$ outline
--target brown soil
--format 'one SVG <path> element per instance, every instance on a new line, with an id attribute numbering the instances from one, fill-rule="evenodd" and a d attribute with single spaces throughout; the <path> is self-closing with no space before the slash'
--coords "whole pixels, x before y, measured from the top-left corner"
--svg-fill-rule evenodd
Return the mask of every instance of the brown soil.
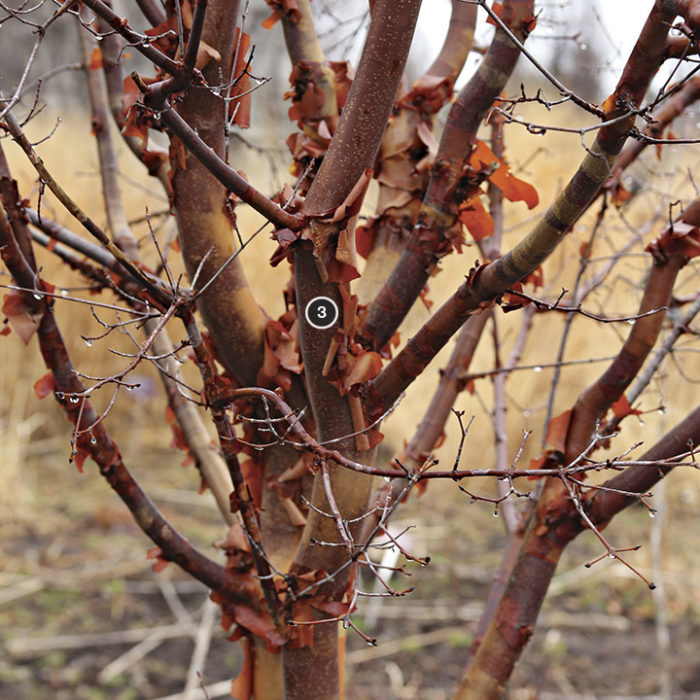
<path id="1" fill-rule="evenodd" d="M 163 573 L 153 573 L 144 555 L 150 545 L 131 522 L 128 514 L 94 472 L 78 476 L 60 455 L 27 463 L 39 476 L 32 503 L 0 522 L 3 562 L 0 614 L 1 642 L 6 651 L 0 656 L 0 697 L 41 699 L 158 698 L 181 693 L 195 645 L 187 630 L 198 630 L 207 592 L 171 566 Z M 697 653 L 700 625 L 698 587 L 692 583 L 691 554 L 697 550 L 691 483 L 681 476 L 675 484 L 670 478 L 661 571 L 650 571 L 644 551 L 635 554 L 634 563 L 664 586 L 665 605 L 619 563 L 604 561 L 588 570 L 581 564 L 601 552 L 590 535 L 574 543 L 564 562 L 540 617 L 540 624 L 513 677 L 509 691 L 510 698 L 641 697 L 659 694 L 667 678 L 674 698 L 700 693 Z M 379 644 L 372 649 L 356 634 L 348 634 L 347 697 L 360 700 L 387 698 L 449 698 L 460 678 L 480 612 L 503 543 L 502 524 L 485 504 L 470 504 L 456 492 L 447 498 L 448 485 L 436 485 L 430 493 L 409 503 L 398 515 L 397 527 L 413 523 L 411 551 L 433 557 L 428 567 L 409 565 L 411 579 L 395 582 L 396 587 L 416 586 L 407 597 L 362 605 L 355 619 Z M 144 485 L 170 484 L 156 489 L 156 502 L 199 546 L 206 547 L 221 534 L 218 515 L 205 498 L 188 495 L 194 472 L 164 465 L 146 452 L 139 467 Z M 102 645 L 98 636 L 125 630 L 157 631 L 180 622 L 184 630 L 155 644 L 108 681 L 99 675 L 108 665 L 138 644 L 139 639 Z M 200 670 L 205 686 L 229 680 L 237 674 L 241 656 L 238 645 L 229 643 L 215 620 L 209 653 Z M 647 542 L 652 521 L 639 507 L 623 515 L 608 533 L 621 544 Z M 669 632 L 669 647 L 664 655 L 657 639 L 658 630 Z M 50 639 L 45 650 L 30 650 L 33 642 Z M 83 636 L 67 649 L 65 635 Z M 667 615 L 667 626 L 656 627 L 660 611 Z M 205 697 L 200 689 L 193 697 Z"/>

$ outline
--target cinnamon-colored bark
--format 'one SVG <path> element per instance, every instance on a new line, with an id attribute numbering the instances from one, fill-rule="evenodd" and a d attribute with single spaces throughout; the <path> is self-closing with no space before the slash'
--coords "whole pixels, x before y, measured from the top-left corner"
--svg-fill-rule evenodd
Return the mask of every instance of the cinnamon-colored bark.
<path id="1" fill-rule="evenodd" d="M 537 517 L 532 519 L 521 550 L 500 603 L 486 635 L 455 696 L 455 700 L 478 700 L 502 697 L 513 668 L 532 633 L 543 601 L 560 557 L 567 544 L 586 528 L 571 501 L 563 500 L 543 511 L 541 504 L 537 506 Z M 685 452 L 689 441 L 696 445 L 700 439 L 700 406 L 641 457 L 641 461 L 666 460 Z M 610 518 L 637 499 L 633 497 L 607 490 L 591 490 L 584 499 L 584 507 L 594 525 L 603 527 Z M 670 463 L 659 467 L 631 467 L 604 484 L 606 489 L 613 488 L 643 495 L 674 466 Z"/>
<path id="2" fill-rule="evenodd" d="M 567 544 L 585 527 L 560 478 L 554 478 L 547 481 L 531 517 L 520 552 L 512 570 L 506 589 L 482 643 L 459 688 L 455 698 L 497 698 L 503 695 L 506 683 L 519 656 L 531 636 L 537 616 L 559 559 Z M 594 146 L 598 163 L 592 162 L 590 153 L 562 195 L 538 225 L 540 240 L 552 240 L 565 221 L 575 221 L 602 183 L 624 141 L 626 130 L 631 124 L 631 117 L 601 129 Z M 614 95 L 606 104 L 609 116 L 622 116 L 627 105 L 640 102 L 656 69 L 660 64 L 671 18 L 655 5 L 630 56 Z M 603 379 L 609 406 L 620 396 L 640 365 L 660 328 L 660 320 L 653 315 L 637 321 L 628 341 Z M 593 426 L 581 410 L 574 410 L 569 427 L 566 450 L 566 463 L 579 454 L 591 437 Z M 520 245 L 510 254 L 487 267 L 473 284 L 478 287 L 495 284 L 495 274 L 489 270 L 503 261 L 502 271 L 511 276 L 522 261 L 540 254 Z M 646 309 L 668 297 L 682 260 L 669 262 L 656 272 L 664 289 L 656 291 L 650 283 L 641 306 Z M 600 395 L 595 388 L 585 400 L 585 407 Z M 602 399 L 597 405 L 597 410 L 604 410 Z"/>
<path id="3" fill-rule="evenodd" d="M 695 77 L 690 79 L 674 94 L 665 101 L 662 107 L 653 113 L 653 119 L 643 130 L 643 135 L 655 139 L 660 139 L 665 129 L 692 104 L 700 98 L 700 77 Z M 645 139 L 641 138 L 631 142 L 624 148 L 615 164 L 610 181 L 605 185 L 606 189 L 614 190 L 619 183 L 619 179 L 622 173 L 643 151 L 650 144 Z"/>
<path id="4" fill-rule="evenodd" d="M 384 400 L 384 405 L 390 405 L 425 367 L 472 311 L 484 304 L 492 303 L 512 285 L 537 268 L 553 251 L 566 233 L 586 209 L 612 171 L 613 164 L 623 145 L 634 117 L 631 115 L 601 129 L 594 143 L 588 150 L 579 168 L 565 188 L 527 236 L 510 251 L 497 260 L 470 272 L 467 280 L 447 302 L 436 312 L 374 381 L 374 387 Z M 666 34 L 672 18 L 654 7 L 637 44 L 633 50 L 615 94 L 607 102 L 609 119 L 624 116 L 627 106 L 642 100 L 646 88 L 662 60 Z"/>
<path id="5" fill-rule="evenodd" d="M 456 224 L 458 207 L 465 195 L 460 185 L 468 159 L 476 142 L 476 132 L 483 118 L 503 89 L 520 55 L 520 50 L 499 27 L 477 72 L 461 91 L 451 108 L 442 136 L 428 187 L 409 243 L 396 266 L 368 310 L 360 332 L 363 342 L 376 349 L 382 348 L 391 337 L 420 293 L 439 259 L 449 251 L 451 244 L 446 238 L 447 231 Z M 504 3 L 504 19 L 521 42 L 527 38 L 533 18 L 534 0 L 511 0 Z"/>
<path id="6" fill-rule="evenodd" d="M 432 132 L 438 111 L 452 97 L 454 83 L 468 56 L 472 46 L 477 9 L 475 5 L 453 0 L 450 22 L 441 51 L 427 71 L 418 79 L 409 91 L 398 98 L 392 117 L 387 126 L 378 157 L 378 173 L 379 191 L 375 216 L 368 226 L 373 238 L 365 268 L 356 288 L 361 304 L 370 303 L 384 284 L 388 270 L 393 269 L 409 240 L 418 211 L 430 178 L 430 171 L 426 164 L 431 154 L 430 147 L 425 144 L 426 132 Z"/>
<path id="7" fill-rule="evenodd" d="M 366 168 L 371 168 L 395 99 L 413 34 L 420 5 L 420 0 L 397 0 L 390 2 L 378 0 L 375 5 L 368 34 L 357 71 L 336 132 L 316 178 L 306 198 L 305 211 L 312 216 L 331 211 L 341 204 Z"/>
<path id="8" fill-rule="evenodd" d="M 182 147 L 175 138 L 172 143 L 174 174 L 172 178 L 173 205 L 177 220 L 181 248 L 190 280 L 199 270 L 197 288 L 206 285 L 236 250 L 235 234 L 225 206 L 226 189 L 190 151 L 178 154 Z M 218 276 L 216 280 L 199 299 L 198 306 L 226 368 L 244 385 L 254 385 L 263 360 L 263 316 L 250 290 L 239 260 L 235 258 Z M 178 106 L 178 112 L 185 122 L 197 127 L 198 135 L 220 158 L 224 158 L 225 103 L 206 88 L 189 90 Z M 221 54 L 223 62 L 220 66 L 213 60 L 203 72 L 204 76 L 213 85 L 218 84 L 220 75 L 229 76 L 234 45 L 234 31 L 238 18 L 238 6 L 219 0 L 210 4 L 203 32 L 203 39 Z"/>
<path id="9" fill-rule="evenodd" d="M 411 41 L 420 4 L 417 0 L 379 1 L 375 4 L 370 27 L 359 67 L 337 128 L 319 171 L 306 197 L 305 212 L 313 216 L 333 211 L 344 201 L 360 177 L 373 163 L 394 101 Z M 300 324 L 300 339 L 308 393 L 320 441 L 337 439 L 355 432 L 355 426 L 347 397 L 341 398 L 336 387 L 327 381 L 324 370 L 329 346 L 338 326 L 322 331 L 312 327 L 306 321 L 304 311 L 311 298 L 321 295 L 333 298 L 340 310 L 344 307 L 338 283 L 323 280 L 312 251 L 301 248 L 295 254 L 296 301 Z M 317 542 L 339 543 L 342 539 L 335 520 L 323 514 L 333 512 L 318 472 L 314 480 L 312 504 L 292 568 L 292 574 L 316 570 L 333 573 L 349 559 L 344 547 L 323 546 Z M 339 692 L 337 666 L 337 622 L 314 626 L 314 645 L 312 649 L 284 650 L 284 662 L 287 698 L 308 698 L 308 681 L 292 681 L 299 664 L 314 663 L 318 689 L 313 692 L 324 698 L 337 697 Z M 331 463 L 329 487 L 344 519 L 354 519 L 366 511 L 373 479 L 340 468 Z M 315 228 L 312 239 L 319 248 L 334 244 L 339 229 L 333 225 Z M 354 438 L 344 438 L 335 445 L 344 455 L 372 462 L 373 452 L 358 452 Z M 329 594 L 337 600 L 343 595 L 350 571 L 346 569 L 325 586 Z M 359 535 L 359 524 L 349 528 L 353 537 Z"/>

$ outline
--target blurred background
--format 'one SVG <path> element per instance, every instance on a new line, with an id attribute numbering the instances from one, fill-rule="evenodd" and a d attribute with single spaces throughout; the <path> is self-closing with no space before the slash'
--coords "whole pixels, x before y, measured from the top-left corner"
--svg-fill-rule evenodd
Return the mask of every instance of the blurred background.
<path id="1" fill-rule="evenodd" d="M 155 575 L 145 554 L 150 545 L 89 460 L 82 475 L 68 462 L 70 427 L 52 397 L 39 401 L 32 386 L 46 371 L 34 340 L 26 348 L 13 332 L 0 340 L 0 507 L 0 696 L 11 698 L 200 698 L 198 669 L 211 697 L 225 696 L 240 665 L 239 647 L 226 642 L 204 588 L 170 567 Z M 682 697 L 700 693 L 697 640 L 700 629 L 699 528 L 700 481 L 689 471 L 675 473 L 655 490 L 656 518 L 640 507 L 631 508 L 608 528 L 617 546 L 645 545 L 633 562 L 659 586 L 653 594 L 621 565 L 607 560 L 587 570 L 582 563 L 602 552 L 592 535 L 579 537 L 561 563 L 537 630 L 510 684 L 512 698 Z M 448 698 L 461 675 L 485 596 L 505 543 L 504 526 L 487 503 L 472 504 L 450 484 L 432 483 L 424 496 L 413 498 L 396 513 L 395 529 L 408 527 L 412 553 L 432 556 L 429 567 L 409 566 L 414 593 L 407 598 L 368 605 L 356 618 L 380 645 L 371 650 L 356 636 L 348 635 L 348 698 Z M 97 223 L 104 226 L 97 158 L 83 83 L 74 17 L 64 16 L 50 27 L 26 78 L 19 118 L 36 102 L 42 110 L 25 128 L 50 170 Z M 214 557 L 210 544 L 225 532 L 210 493 L 198 494 L 199 476 L 173 445 L 159 379 L 151 366 L 142 364 L 128 377 L 140 387 L 116 398 L 107 425 L 140 484 L 183 534 Z M 593 259 L 593 273 L 627 243 L 630 251 L 585 305 L 592 311 L 610 316 L 635 314 L 648 260 L 642 249 L 666 224 L 669 202 L 697 197 L 698 147 L 665 147 L 658 153 L 651 147 L 630 171 L 630 188 L 639 193 L 622 208 L 610 211 Z M 529 49 L 567 85 L 597 104 L 610 93 L 651 3 L 543 2 Z M 253 73 L 270 79 L 254 93 L 252 129 L 232 135 L 230 162 L 269 195 L 291 180 L 286 138 L 295 129 L 282 99 L 290 70 L 279 25 L 267 32 L 259 26 L 271 10 L 261 2 L 252 2 L 245 21 L 256 47 Z M 583 153 L 581 134 L 554 131 L 540 137 L 513 123 L 505 130 L 506 155 L 516 175 L 537 187 L 541 205 L 531 212 L 521 204 L 508 205 L 504 249 L 519 241 L 567 180 Z M 526 430 L 532 430 L 519 465 L 525 466 L 541 449 L 546 403 L 564 318 L 538 314 L 521 362 L 508 384 L 509 448 L 514 457 Z M 607 455 L 620 454 L 639 441 L 651 444 L 695 406 L 700 372 L 695 337 L 684 339 L 641 401 L 642 416 L 629 417 Z M 133 340 L 121 333 L 96 340 L 115 313 L 58 300 L 55 309 L 76 366 L 87 375 L 106 376 L 124 367 L 128 360 L 110 351 L 134 352 Z M 120 144 L 120 177 L 127 208 L 146 264 L 158 261 L 143 218 L 147 210 L 174 272 L 180 272 L 167 197 Z M 618 350 L 628 326 L 576 318 L 565 360 L 596 360 L 563 368 L 553 415 L 566 410 Z M 367 23 L 366 3 L 314 1 L 320 35 L 331 59 L 349 58 L 356 64 Z M 380 459 L 386 460 L 410 438 L 452 348 L 448 345 L 385 424 Z M 483 378 L 455 406 L 475 417 L 461 466 L 486 467 L 493 463 L 491 379 Z M 259 302 L 272 318 L 282 313 L 286 274 L 266 264 L 275 247 L 265 230 L 248 247 L 242 259 Z M 36 38 L 31 26 L 7 19 L 0 24 L 0 88 L 8 96 L 22 78 Z M 573 283 L 580 245 L 589 238 L 596 206 L 546 264 L 540 296 L 555 298 Z M 418 77 L 438 52 L 449 13 L 449 1 L 424 3 L 406 80 Z M 463 279 L 479 253 L 468 245 L 461 256 L 448 257 L 430 283 L 429 298 L 439 305 Z M 567 104 L 552 110 L 529 104 L 518 107 L 524 122 L 581 128 L 594 122 L 591 117 Z M 92 299 L 86 282 L 40 249 L 41 275 L 71 296 Z M 2 142 L 22 195 L 37 207 L 40 190 L 33 169 L 7 137 Z M 558 96 L 523 58 L 507 94 L 542 87 L 551 100 Z M 507 354 L 521 325 L 521 313 L 498 313 L 502 352 Z M 41 194 L 41 212 L 77 232 L 78 227 L 48 193 Z M 472 368 L 476 373 L 494 367 L 494 347 L 487 328 Z M 700 114 L 695 107 L 672 126 L 677 138 L 697 136 Z M 437 455 L 444 467 L 453 464 L 459 432 L 455 421 Z M 242 207 L 236 214 L 244 239 L 260 227 L 261 218 Z M 676 295 L 697 292 L 698 264 L 685 270 Z M 429 315 L 420 303 L 400 330 L 405 340 Z M 128 70 L 151 71 L 130 48 L 124 55 Z M 130 3 L 115 4 L 140 29 L 147 25 Z M 473 52 L 457 86 L 468 80 L 481 56 Z M 487 47 L 492 28 L 479 24 L 476 46 Z M 95 397 L 96 408 L 103 411 L 113 397 L 109 389 Z M 32 8 L 32 22 L 48 16 L 55 5 Z M 491 495 L 494 484 L 478 482 L 469 487 Z M 376 192 L 369 190 L 365 214 L 371 215 Z M 202 639 L 211 639 L 205 661 L 201 660 Z M 197 383 L 193 368 L 184 363 L 185 376 Z M 0 283 L 10 283 L 3 268 Z"/>

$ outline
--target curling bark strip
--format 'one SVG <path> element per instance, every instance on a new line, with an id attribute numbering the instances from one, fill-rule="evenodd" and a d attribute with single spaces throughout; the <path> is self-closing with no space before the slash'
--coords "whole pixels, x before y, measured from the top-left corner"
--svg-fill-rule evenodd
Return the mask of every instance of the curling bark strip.
<path id="1" fill-rule="evenodd" d="M 412 38 L 420 5 L 420 0 L 379 0 L 375 5 L 368 34 L 355 78 L 331 143 L 305 201 L 305 213 L 311 216 L 327 215 L 343 203 L 364 172 L 372 166 L 394 102 Z M 327 350 L 338 326 L 324 331 L 313 328 L 306 321 L 304 311 L 308 302 L 316 296 L 329 296 L 342 310 L 344 306 L 337 283 L 322 281 L 312 251 L 301 249 L 295 255 L 296 294 L 300 325 L 300 339 L 309 397 L 320 440 L 334 439 L 354 433 L 353 418 L 348 399 L 339 397 L 337 388 L 328 382 L 323 373 Z M 315 642 L 312 647 L 282 651 L 287 698 L 308 698 L 308 686 L 298 669 L 310 664 L 316 668 L 315 696 L 321 698 L 337 697 L 340 691 L 336 621 L 314 627 Z M 290 574 L 296 574 L 320 569 L 333 573 L 348 560 L 343 548 L 313 544 L 318 541 L 340 542 L 340 535 L 334 521 L 319 514 L 330 510 L 319 474 L 314 479 L 312 504 Z M 341 505 L 343 518 L 354 518 L 365 512 L 371 491 L 371 479 L 337 467 L 331 464 L 331 490 Z M 312 234 L 317 254 L 329 245 L 335 245 L 334 237 L 340 232 L 336 225 L 320 227 Z M 341 599 L 347 584 L 347 571 L 333 579 L 327 591 L 336 600 Z M 344 440 L 336 446 L 343 454 L 353 457 L 365 454 L 372 460 L 372 454 L 358 452 L 353 438 Z M 319 613 L 323 619 L 333 617 L 327 613 Z"/>
<path id="2" fill-rule="evenodd" d="M 434 314 L 372 383 L 372 387 L 382 399 L 379 412 L 392 403 L 426 366 L 473 311 L 483 305 L 493 303 L 514 284 L 533 271 L 547 258 L 586 209 L 610 174 L 616 158 L 623 146 L 635 115 L 626 116 L 628 107 L 636 107 L 642 100 L 649 83 L 662 61 L 666 35 L 673 17 L 665 14 L 654 7 L 631 54 L 615 93 L 606 102 L 608 119 L 623 117 L 614 124 L 603 127 L 567 186 L 524 239 L 510 251 L 495 261 L 472 270 L 455 294 Z"/>
<path id="3" fill-rule="evenodd" d="M 337 128 L 318 174 L 306 197 L 305 212 L 310 216 L 321 215 L 333 210 L 342 203 L 365 170 L 371 168 L 392 109 L 402 75 L 421 3 L 420 0 L 377 0 L 373 11 L 369 30 L 358 68 Z"/>
<path id="4" fill-rule="evenodd" d="M 432 146 L 425 143 L 427 136 L 432 136 L 432 130 L 438 112 L 452 97 L 454 84 L 472 48 L 477 11 L 476 5 L 453 0 L 449 27 L 440 53 L 425 73 L 417 80 L 409 91 L 399 97 L 383 137 L 378 157 L 379 171 L 375 176 L 380 184 L 375 217 L 357 233 L 372 240 L 365 268 L 356 288 L 361 303 L 370 303 L 385 282 L 387 269 L 393 269 L 406 246 L 413 228 L 413 222 L 422 202 L 430 175 L 427 163 Z"/>
<path id="5" fill-rule="evenodd" d="M 449 113 L 442 135 L 432 178 L 424 200 L 427 213 L 439 221 L 445 216 L 454 221 L 454 211 L 453 191 L 475 144 L 477 131 L 483 119 L 507 83 L 520 55 L 520 48 L 498 27 L 488 50 L 473 77 L 460 92 Z M 510 0 L 503 3 L 503 20 L 521 42 L 526 40 L 534 23 L 534 0 Z"/>
<path id="6" fill-rule="evenodd" d="M 102 58 L 102 69 L 104 74 L 108 97 L 109 109 L 123 140 L 135 156 L 141 161 L 148 170 L 149 174 L 159 179 L 165 191 L 167 187 L 168 156 L 167 151 L 152 143 L 146 144 L 140 137 L 124 135 L 123 130 L 126 126 L 126 119 L 123 102 L 124 93 L 123 89 L 124 79 L 121 62 L 122 50 L 122 43 L 121 36 L 115 32 L 111 31 L 108 24 L 98 17 L 98 29 L 102 35 L 100 46 Z"/>
<path id="7" fill-rule="evenodd" d="M 179 80 L 187 81 L 187 76 L 179 62 L 175 61 L 150 44 L 148 38 L 130 28 L 127 21 L 118 15 L 107 5 L 99 0 L 84 0 L 84 4 L 92 10 L 116 31 L 124 37 L 126 41 L 145 57 L 167 73 Z"/>
<path id="8" fill-rule="evenodd" d="M 449 251 L 451 245 L 444 234 L 456 223 L 458 207 L 466 191 L 460 191 L 460 180 L 465 174 L 465 167 L 476 142 L 476 133 L 481 122 L 503 89 L 514 68 L 521 51 L 501 29 L 497 28 L 493 40 L 476 73 L 460 92 L 448 115 L 428 187 L 409 243 L 394 269 L 368 310 L 360 335 L 364 343 L 376 349 L 383 348 L 398 327 L 419 295 L 439 259 Z M 504 3 L 504 20 L 520 41 L 525 41 L 534 22 L 534 0 L 511 0 Z"/>
<path id="9" fill-rule="evenodd" d="M 555 248 L 597 192 L 599 187 L 609 175 L 614 154 L 602 154 L 596 143 L 566 188 L 527 236 L 510 251 L 495 261 L 471 270 L 466 280 L 449 300 L 444 303 L 407 343 L 401 351 L 371 384 L 381 399 L 378 409 L 380 413 L 393 403 L 398 397 L 424 369 L 472 312 L 481 307 L 490 305 L 513 285 L 538 267 Z"/>
<path id="10" fill-rule="evenodd" d="M 320 77 L 315 83 L 315 88 L 320 91 L 323 96 L 323 101 L 318 113 L 318 117 L 328 119 L 333 126 L 337 121 L 338 113 L 334 73 L 330 66 L 326 64 L 326 58 L 319 40 L 308 0 L 297 0 L 296 7 L 299 17 L 294 13 L 283 13 L 281 17 L 286 46 L 292 65 L 302 62 L 319 66 L 316 74 Z"/>
<path id="11" fill-rule="evenodd" d="M 348 399 L 339 397 L 338 389 L 321 375 L 326 353 L 336 328 L 325 331 L 312 328 L 305 320 L 303 311 L 311 299 L 317 296 L 331 296 L 342 309 L 337 283 L 322 283 L 311 251 L 301 250 L 295 256 L 295 272 L 297 303 L 300 323 L 300 339 L 308 393 L 320 442 L 352 434 L 354 430 Z M 314 698 L 338 698 L 340 677 L 337 621 L 313 627 L 314 641 L 312 646 L 298 649 L 282 649 L 286 698 L 300 700 L 309 697 L 309 683 L 313 676 L 315 685 Z M 316 542 L 341 543 L 341 536 L 333 518 L 322 515 L 331 511 L 320 474 L 314 476 L 310 508 L 290 572 L 291 576 L 317 570 L 333 573 L 348 560 L 343 547 L 325 546 Z M 341 503 L 343 518 L 357 518 L 365 512 L 371 491 L 372 478 L 341 468 L 331 463 L 331 487 L 337 501 Z M 346 438 L 333 444 L 345 457 L 362 462 L 373 462 L 373 452 L 358 452 L 353 438 Z M 347 584 L 347 570 L 334 579 L 325 589 L 332 599 L 341 600 Z M 317 612 L 320 619 L 335 617 Z M 310 668 L 314 669 L 312 676 L 304 675 Z M 358 534 L 355 526 L 353 535 Z"/>

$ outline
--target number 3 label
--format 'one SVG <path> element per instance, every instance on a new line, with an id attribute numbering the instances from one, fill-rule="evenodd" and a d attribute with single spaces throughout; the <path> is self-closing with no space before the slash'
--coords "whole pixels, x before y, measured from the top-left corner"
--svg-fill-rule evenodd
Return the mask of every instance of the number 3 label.
<path id="1" fill-rule="evenodd" d="M 328 329 L 337 322 L 339 315 L 338 307 L 334 301 L 328 297 L 322 296 L 318 296 L 309 301 L 305 309 L 305 317 L 308 323 L 314 328 L 321 330 Z"/>

